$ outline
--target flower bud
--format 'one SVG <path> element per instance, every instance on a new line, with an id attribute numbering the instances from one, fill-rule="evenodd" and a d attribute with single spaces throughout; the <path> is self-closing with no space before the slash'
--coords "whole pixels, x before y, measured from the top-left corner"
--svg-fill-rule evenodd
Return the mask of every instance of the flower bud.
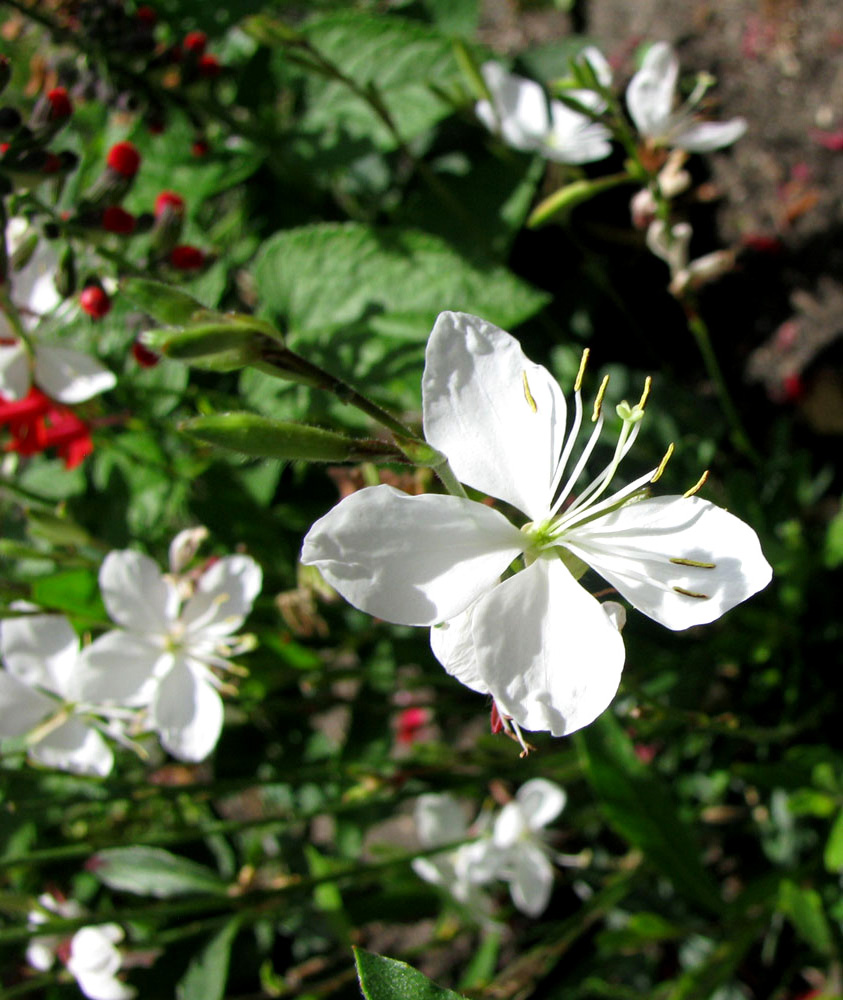
<path id="1" fill-rule="evenodd" d="M 131 142 L 123 141 L 112 146 L 107 156 L 107 163 L 108 167 L 123 177 L 133 178 L 139 169 L 140 163 L 140 155 L 136 147 Z"/>
<path id="2" fill-rule="evenodd" d="M 129 235 L 134 232 L 136 224 L 136 220 L 134 216 L 120 206 L 116 205 L 110 205 L 104 209 L 101 220 L 102 224 L 102 228 L 109 232 L 124 235 Z"/>
<path id="3" fill-rule="evenodd" d="M 76 292 L 77 282 L 77 275 L 74 250 L 70 244 L 66 244 L 60 255 L 58 267 L 55 273 L 54 280 L 56 289 L 61 296 L 65 298 L 72 296 Z"/>
<path id="4" fill-rule="evenodd" d="M 197 68 L 200 76 L 207 79 L 212 79 L 218 77 L 221 72 L 221 66 L 217 58 L 210 54 L 204 54 L 198 59 Z"/>
<path id="5" fill-rule="evenodd" d="M 196 247 L 191 245 L 184 244 L 175 246 L 170 253 L 169 260 L 171 266 L 180 271 L 196 271 L 201 269 L 206 263 L 206 258 L 202 251 Z"/>
<path id="6" fill-rule="evenodd" d="M 209 535 L 208 529 L 202 526 L 182 530 L 174 537 L 169 547 L 168 555 L 169 569 L 172 574 L 180 574 L 193 559 L 202 543 Z"/>
<path id="7" fill-rule="evenodd" d="M 201 31 L 190 31 L 185 36 L 182 45 L 184 51 L 191 53 L 198 57 L 204 54 L 207 44 L 207 35 Z"/>
<path id="8" fill-rule="evenodd" d="M 109 296 L 99 284 L 93 283 L 87 285 L 80 294 L 79 299 L 81 308 L 94 320 L 101 320 L 111 309 L 112 305 Z"/>
<path id="9" fill-rule="evenodd" d="M 163 328 L 144 331 L 140 339 L 144 346 L 174 359 L 184 361 L 200 368 L 218 371 L 238 370 L 260 359 L 265 337 L 258 329 L 238 325 L 222 320 L 184 328 Z"/>
<path id="10" fill-rule="evenodd" d="M 132 343 L 131 352 L 136 362 L 143 368 L 151 368 L 156 366 L 161 360 L 160 356 L 146 347 L 138 340 Z"/>

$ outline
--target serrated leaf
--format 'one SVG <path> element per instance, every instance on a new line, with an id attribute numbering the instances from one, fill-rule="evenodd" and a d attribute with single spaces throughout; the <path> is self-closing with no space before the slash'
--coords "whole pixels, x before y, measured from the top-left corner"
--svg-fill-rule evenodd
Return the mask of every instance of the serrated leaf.
<path id="1" fill-rule="evenodd" d="M 186 972 L 176 986 L 176 1000 L 221 1000 L 225 995 L 225 988 L 228 975 L 232 944 L 239 930 L 240 922 L 239 918 L 233 918 L 221 929 L 191 961 Z"/>
<path id="2" fill-rule="evenodd" d="M 175 855 L 161 848 L 150 846 L 131 846 L 124 848 L 109 848 L 96 853 L 90 864 L 90 869 L 101 882 L 111 888 L 140 895 L 162 898 L 199 894 L 226 895 L 226 885 L 213 871 L 205 866 Z"/>
<path id="3" fill-rule="evenodd" d="M 610 824 L 617 832 L 645 854 L 649 862 L 671 880 L 678 892 L 695 901 L 709 912 L 718 913 L 723 909 L 717 887 L 700 862 L 699 851 L 690 830 L 680 817 L 666 788 L 637 757 L 632 743 L 613 716 L 607 712 L 577 735 L 577 744 L 586 774 Z"/>
<path id="4" fill-rule="evenodd" d="M 355 948 L 354 952 L 360 986 L 366 1000 L 466 1000 L 462 995 L 438 986 L 417 970 L 403 962 Z"/>
<path id="5" fill-rule="evenodd" d="M 387 227 L 380 228 L 357 223 L 338 224 L 326 223 L 280 232 L 265 244 L 254 271 L 259 292 L 266 307 L 282 315 L 292 331 L 320 333 L 354 326 L 357 338 L 392 314 L 402 318 L 402 329 L 420 343 L 426 340 L 436 316 L 445 309 L 472 312 L 504 328 L 512 328 L 539 311 L 549 298 L 501 266 L 472 264 L 441 239 L 418 230 Z"/>

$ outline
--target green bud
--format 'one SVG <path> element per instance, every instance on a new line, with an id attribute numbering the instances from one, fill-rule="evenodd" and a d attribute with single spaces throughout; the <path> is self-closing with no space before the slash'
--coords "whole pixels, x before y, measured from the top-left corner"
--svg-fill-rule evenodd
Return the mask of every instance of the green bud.
<path id="1" fill-rule="evenodd" d="M 91 536 L 83 527 L 66 517 L 62 517 L 46 511 L 37 511 L 29 509 L 27 519 L 27 529 L 30 535 L 42 538 L 56 545 L 69 546 L 83 546 L 93 544 Z"/>
<path id="2" fill-rule="evenodd" d="M 196 313 L 204 312 L 205 308 L 201 303 L 183 291 L 161 282 L 138 278 L 128 278 L 121 281 L 121 289 L 125 295 L 141 309 L 150 315 L 158 322 L 174 326 L 187 324 Z"/>
<path id="3" fill-rule="evenodd" d="M 404 438 L 394 435 L 396 443 L 406 457 L 416 466 L 435 468 L 447 460 L 443 454 L 425 442 L 419 440 Z"/>
<path id="4" fill-rule="evenodd" d="M 374 440 L 354 440 L 336 432 L 297 423 L 276 420 L 248 412 L 235 412 L 201 416 L 187 420 L 180 425 L 180 429 L 203 442 L 253 457 L 322 462 L 357 462 L 375 459 L 394 459 L 398 456 L 388 443 Z"/>
<path id="5" fill-rule="evenodd" d="M 552 221 L 565 222 L 574 208 L 597 195 L 622 184 L 631 182 L 632 178 L 625 173 L 600 178 L 579 180 L 564 186 L 542 201 L 533 211 L 527 221 L 528 228 L 537 228 Z"/>
<path id="6" fill-rule="evenodd" d="M 75 294 L 77 286 L 77 275 L 74 250 L 71 245 L 67 244 L 62 251 L 59 260 L 59 264 L 54 277 L 56 289 L 62 297 L 67 298 Z"/>
<path id="7" fill-rule="evenodd" d="M 243 368 L 260 358 L 265 338 L 261 332 L 252 328 L 219 321 L 183 328 L 162 328 L 145 331 L 141 336 L 142 343 L 149 348 L 170 358 L 186 362 L 203 369 L 218 371 L 231 371 Z"/>
<path id="8" fill-rule="evenodd" d="M 26 266 L 31 259 L 37 247 L 39 239 L 38 233 L 31 229 L 20 242 L 11 256 L 10 261 L 13 272 L 14 271 L 20 270 Z"/>

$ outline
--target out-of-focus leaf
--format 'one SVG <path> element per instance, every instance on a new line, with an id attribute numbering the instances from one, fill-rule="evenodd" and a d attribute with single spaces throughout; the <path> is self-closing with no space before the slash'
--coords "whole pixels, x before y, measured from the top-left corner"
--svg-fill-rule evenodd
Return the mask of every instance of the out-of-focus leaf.
<path id="1" fill-rule="evenodd" d="M 140 895 L 162 898 L 199 894 L 225 895 L 227 886 L 213 871 L 205 866 L 175 855 L 161 848 L 149 846 L 132 846 L 123 848 L 109 848 L 96 853 L 88 867 L 100 881 L 111 888 Z"/>
<path id="2" fill-rule="evenodd" d="M 832 933 L 824 910 L 821 895 L 814 889 L 801 887 L 791 880 L 785 879 L 780 884 L 778 908 L 791 922 L 802 939 L 813 948 L 828 956 L 833 956 L 835 951 Z"/>
<path id="3" fill-rule="evenodd" d="M 827 870 L 831 872 L 840 872 L 843 868 L 843 812 L 840 812 L 832 826 L 824 851 L 824 863 Z"/>
<path id="4" fill-rule="evenodd" d="M 403 962 L 355 948 L 354 953 L 361 990 L 366 1000 L 465 1000 L 461 995 L 438 986 L 420 972 Z"/>
<path id="5" fill-rule="evenodd" d="M 161 282 L 142 278 L 128 278 L 122 282 L 121 289 L 132 302 L 162 324 L 179 326 L 188 323 L 195 314 L 203 311 L 206 307 L 190 295 L 179 289 Z"/>
<path id="6" fill-rule="evenodd" d="M 32 586 L 32 598 L 33 602 L 46 609 L 76 614 L 91 618 L 108 620 L 100 598 L 96 572 L 80 569 L 55 573 L 34 582 Z"/>
<path id="7" fill-rule="evenodd" d="M 835 568 L 843 564 L 843 509 L 833 517 L 827 528 L 824 551 L 824 563 L 829 568 Z"/>
<path id="8" fill-rule="evenodd" d="M 646 766 L 637 757 L 632 743 L 611 714 L 607 711 L 595 722 L 577 735 L 577 745 L 587 777 L 612 827 L 645 855 L 650 863 L 671 880 L 678 891 L 712 913 L 720 913 L 723 905 L 717 888 L 700 861 L 698 847 L 688 827 L 681 819 L 667 790 Z"/>
<path id="9" fill-rule="evenodd" d="M 224 996 L 233 942 L 239 929 L 240 921 L 235 917 L 224 925 L 221 929 L 191 961 L 186 972 L 176 986 L 176 1000 L 221 1000 Z"/>

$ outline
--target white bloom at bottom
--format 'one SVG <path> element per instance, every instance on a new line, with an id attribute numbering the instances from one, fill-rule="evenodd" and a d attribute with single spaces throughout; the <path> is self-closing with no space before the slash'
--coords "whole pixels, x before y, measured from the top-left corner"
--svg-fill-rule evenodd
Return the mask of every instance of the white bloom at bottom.
<path id="1" fill-rule="evenodd" d="M 104 924 L 96 926 L 85 927 L 76 932 L 71 940 L 67 967 L 76 980 L 82 993 L 91 1000 L 127 1000 L 135 996 L 136 990 L 115 977 L 122 964 L 121 954 L 115 945 L 125 937 L 123 931 L 117 924 Z"/>
<path id="2" fill-rule="evenodd" d="M 468 498 L 429 494 L 413 497 L 386 485 L 370 487 L 348 496 L 312 526 L 303 543 L 302 563 L 316 566 L 331 586 L 356 607 L 385 620 L 405 625 L 448 625 L 447 633 L 433 639 L 433 649 L 448 671 L 472 688 L 490 693 L 501 711 L 526 729 L 565 735 L 587 725 L 608 706 L 618 689 L 625 651 L 615 620 L 577 580 L 589 566 L 634 607 L 673 630 L 709 623 L 768 584 L 772 574 L 754 531 L 734 515 L 694 495 L 649 498 L 649 485 L 660 477 L 663 464 L 614 492 L 608 489 L 640 430 L 647 390 L 637 406 L 620 405 L 621 429 L 611 460 L 589 483 L 580 481 L 603 428 L 602 387 L 594 407 L 593 426 L 584 445 L 579 440 L 583 419 L 579 372 L 570 423 L 561 387 L 544 368 L 529 361 L 511 335 L 474 316 L 447 312 L 439 315 L 428 342 L 422 386 L 425 438 L 447 457 L 458 480 L 523 512 L 528 521 L 519 529 L 497 510 Z M 520 556 L 524 569 L 502 579 Z"/>

